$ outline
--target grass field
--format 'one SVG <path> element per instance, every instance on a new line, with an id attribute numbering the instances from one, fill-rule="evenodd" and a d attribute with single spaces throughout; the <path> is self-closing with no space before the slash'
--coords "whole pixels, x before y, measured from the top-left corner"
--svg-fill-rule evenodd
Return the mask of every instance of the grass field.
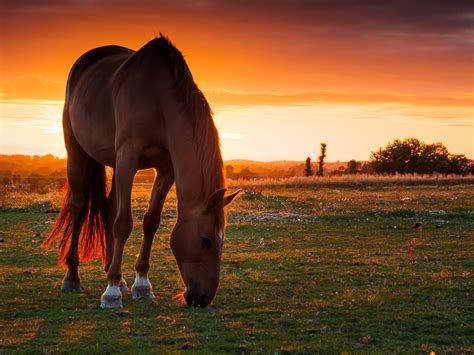
<path id="1" fill-rule="evenodd" d="M 188 309 L 173 297 L 182 290 L 177 276 L 175 262 L 169 247 L 169 234 L 176 217 L 174 193 L 167 200 L 162 225 L 155 239 L 150 276 L 156 297 L 154 301 L 132 301 L 130 294 L 124 296 L 124 308 L 120 310 L 99 310 L 100 296 L 107 284 L 99 262 L 81 266 L 83 292 L 75 294 L 61 294 L 59 287 L 64 271 L 57 266 L 55 250 L 43 251 L 40 246 L 56 216 L 54 212 L 60 204 L 60 194 L 41 195 L 9 194 L 0 215 L 0 352 L 22 351 L 43 352 L 174 352 L 186 351 L 197 352 L 342 351 L 474 352 L 474 185 L 452 186 L 364 186 L 357 189 L 313 186 L 291 188 L 280 186 L 268 187 L 242 195 L 229 210 L 227 237 L 224 249 L 220 290 L 212 306 L 205 309 Z M 135 228 L 128 243 L 124 263 L 124 275 L 130 286 L 134 276 L 133 263 L 140 246 L 142 217 L 147 205 L 148 191 L 138 188 L 134 195 Z M 411 228 L 417 222 L 422 223 L 422 229 Z"/>

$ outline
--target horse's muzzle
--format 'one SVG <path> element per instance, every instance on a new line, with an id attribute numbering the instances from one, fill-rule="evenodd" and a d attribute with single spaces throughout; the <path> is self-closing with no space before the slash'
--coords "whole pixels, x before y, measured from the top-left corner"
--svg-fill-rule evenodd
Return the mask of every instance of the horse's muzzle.
<path id="1" fill-rule="evenodd" d="M 210 297 L 207 295 L 203 293 L 199 292 L 195 292 L 191 289 L 192 290 L 188 289 L 185 293 L 184 296 L 186 303 L 188 307 L 197 307 L 199 306 L 204 308 L 205 307 L 210 303 Z"/>

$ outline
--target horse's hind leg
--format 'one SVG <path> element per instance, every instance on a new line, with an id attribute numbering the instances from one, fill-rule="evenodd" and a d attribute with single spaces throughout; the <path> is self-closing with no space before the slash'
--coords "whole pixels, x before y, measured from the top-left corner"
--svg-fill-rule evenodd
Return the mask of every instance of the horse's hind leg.
<path id="1" fill-rule="evenodd" d="M 148 273 L 150 266 L 149 261 L 153 240 L 160 223 L 162 209 L 167 195 L 174 181 L 173 169 L 159 173 L 155 180 L 148 210 L 144 216 L 143 227 L 144 235 L 139 255 L 135 263 L 136 275 L 135 281 L 132 287 L 132 293 L 133 299 L 146 298 L 152 299 L 154 296 L 151 284 L 148 278 Z"/>
<path id="2" fill-rule="evenodd" d="M 80 279 L 78 271 L 79 260 L 78 249 L 79 238 L 82 228 L 87 210 L 86 199 L 83 186 L 86 175 L 88 160 L 86 153 L 78 151 L 77 153 L 72 152 L 68 152 L 67 168 L 67 172 L 69 187 L 71 191 L 68 207 L 71 215 L 72 233 L 68 252 L 66 257 L 67 271 L 62 283 L 61 290 L 65 292 L 74 291 L 80 291 Z"/>

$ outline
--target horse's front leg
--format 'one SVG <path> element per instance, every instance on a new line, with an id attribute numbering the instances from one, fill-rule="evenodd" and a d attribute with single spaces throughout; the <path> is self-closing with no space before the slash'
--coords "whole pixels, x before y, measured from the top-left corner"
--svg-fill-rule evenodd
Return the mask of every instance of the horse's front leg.
<path id="1" fill-rule="evenodd" d="M 112 231 L 114 239 L 114 244 L 112 261 L 109 269 L 107 273 L 108 286 L 102 297 L 101 308 L 109 308 L 122 307 L 122 296 L 120 288 L 120 283 L 122 279 L 122 258 L 125 244 L 131 233 L 133 226 L 133 221 L 131 203 L 131 195 L 134 176 L 137 170 L 137 162 L 126 149 L 122 149 L 117 155 L 115 177 L 116 187 L 117 211 Z"/>
<path id="2" fill-rule="evenodd" d="M 112 231 L 116 215 L 116 208 L 117 203 L 116 198 L 115 175 L 115 171 L 112 178 L 111 189 L 106 201 L 107 205 L 108 216 L 108 220 L 104 227 L 105 228 L 106 242 L 106 254 L 105 273 L 107 274 L 111 264 L 114 252 L 114 239 Z M 125 279 L 122 277 L 120 284 L 120 291 L 126 293 L 129 291 Z"/>
<path id="3" fill-rule="evenodd" d="M 151 197 L 148 209 L 144 216 L 143 225 L 144 234 L 139 255 L 135 263 L 136 275 L 135 281 L 132 287 L 132 293 L 133 299 L 146 298 L 150 299 L 154 298 L 151 284 L 148 278 L 148 273 L 150 266 L 149 260 L 154 236 L 159 226 L 163 207 L 166 197 L 174 181 L 173 169 L 165 171 L 160 171 L 159 175 L 155 178 Z"/>

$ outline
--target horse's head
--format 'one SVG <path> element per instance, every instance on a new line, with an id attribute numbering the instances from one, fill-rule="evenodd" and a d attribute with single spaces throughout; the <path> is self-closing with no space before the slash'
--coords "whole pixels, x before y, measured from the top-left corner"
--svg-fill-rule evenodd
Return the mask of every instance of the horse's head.
<path id="1" fill-rule="evenodd" d="M 170 244 L 173 253 L 176 259 L 181 276 L 186 286 L 184 297 L 188 306 L 199 306 L 204 307 L 211 303 L 217 291 L 219 283 L 220 263 L 225 230 L 225 223 L 224 208 L 236 197 L 240 190 L 230 195 L 225 195 L 226 189 L 220 189 L 213 193 L 206 202 L 201 205 L 190 208 L 184 208 L 180 209 L 177 222 L 172 232 Z"/>

